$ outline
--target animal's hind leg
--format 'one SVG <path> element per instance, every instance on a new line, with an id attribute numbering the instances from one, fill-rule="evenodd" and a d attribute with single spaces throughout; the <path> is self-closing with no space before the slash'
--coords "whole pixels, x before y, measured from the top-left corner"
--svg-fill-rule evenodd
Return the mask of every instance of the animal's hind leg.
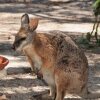
<path id="1" fill-rule="evenodd" d="M 63 100 L 64 98 L 64 92 L 60 86 L 58 84 L 57 89 L 56 99 L 54 100 Z"/>
<path id="2" fill-rule="evenodd" d="M 64 77 L 60 77 L 63 75 L 59 76 L 61 75 L 57 76 L 56 76 L 55 80 L 56 86 L 56 99 L 54 100 L 64 100 L 65 92 L 66 82 L 63 80 L 65 80 Z"/>

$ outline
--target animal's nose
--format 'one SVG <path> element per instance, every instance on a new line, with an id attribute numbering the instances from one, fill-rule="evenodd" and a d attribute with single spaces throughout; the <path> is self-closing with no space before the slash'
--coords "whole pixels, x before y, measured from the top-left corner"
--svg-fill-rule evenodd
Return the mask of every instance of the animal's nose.
<path id="1" fill-rule="evenodd" d="M 12 48 L 14 51 L 15 49 L 15 45 L 13 43 Z"/>

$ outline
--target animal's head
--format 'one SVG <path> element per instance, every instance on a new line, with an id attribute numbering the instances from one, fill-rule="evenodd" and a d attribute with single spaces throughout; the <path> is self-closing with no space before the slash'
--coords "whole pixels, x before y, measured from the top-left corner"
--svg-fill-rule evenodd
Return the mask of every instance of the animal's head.
<path id="1" fill-rule="evenodd" d="M 21 18 L 21 26 L 18 32 L 15 37 L 15 40 L 13 44 L 13 49 L 15 50 L 22 51 L 23 49 L 23 47 L 27 45 L 29 41 L 29 37 L 32 37 L 30 36 L 36 32 L 33 31 L 35 31 L 38 25 L 38 19 L 29 19 L 29 18 L 28 14 L 24 14 Z"/>

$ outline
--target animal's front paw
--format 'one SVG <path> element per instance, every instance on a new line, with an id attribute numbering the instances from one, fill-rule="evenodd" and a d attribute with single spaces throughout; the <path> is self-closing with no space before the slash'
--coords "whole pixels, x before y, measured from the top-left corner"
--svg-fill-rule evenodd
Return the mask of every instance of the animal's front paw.
<path id="1" fill-rule="evenodd" d="M 40 72 L 37 73 L 37 78 L 39 79 L 43 79 L 43 74 Z"/>

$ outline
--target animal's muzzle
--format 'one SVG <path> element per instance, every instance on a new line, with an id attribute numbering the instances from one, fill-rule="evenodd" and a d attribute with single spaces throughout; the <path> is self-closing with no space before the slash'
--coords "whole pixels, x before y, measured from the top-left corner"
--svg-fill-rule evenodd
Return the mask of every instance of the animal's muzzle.
<path id="1" fill-rule="evenodd" d="M 12 46 L 13 51 L 14 50 L 16 50 L 16 48 L 14 44 Z"/>

